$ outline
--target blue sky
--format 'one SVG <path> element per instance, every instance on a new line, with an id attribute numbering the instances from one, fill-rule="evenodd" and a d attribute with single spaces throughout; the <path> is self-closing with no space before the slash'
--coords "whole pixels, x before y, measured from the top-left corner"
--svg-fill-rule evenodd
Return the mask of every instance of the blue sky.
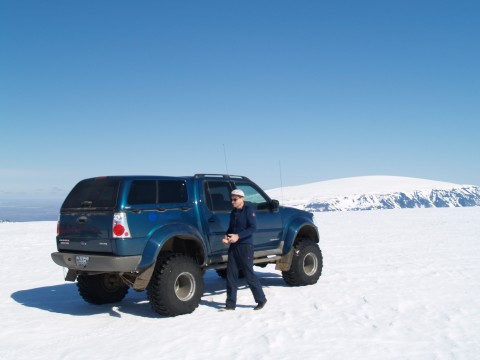
<path id="1" fill-rule="evenodd" d="M 145 1 L 3 0 L 0 4 L 0 198 L 18 195 L 63 197 L 77 181 L 91 176 L 122 174 L 189 175 L 200 172 L 246 175 L 266 189 L 278 187 L 287 186 L 352 176 L 375 175 L 408 176 L 480 186 L 479 150 L 480 88 L 480 1 L 249 1 Z"/>

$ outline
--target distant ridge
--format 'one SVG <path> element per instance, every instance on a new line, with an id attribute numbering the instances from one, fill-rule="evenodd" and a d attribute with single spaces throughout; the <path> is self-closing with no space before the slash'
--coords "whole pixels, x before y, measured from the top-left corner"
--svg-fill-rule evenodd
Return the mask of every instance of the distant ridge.
<path id="1" fill-rule="evenodd" d="M 365 176 L 318 182 L 304 185 L 288 187 L 281 189 L 274 189 L 267 191 L 270 196 L 281 201 L 282 205 L 300 208 L 310 211 L 349 211 L 408 208 L 455 207 L 480 206 L 480 187 L 471 185 L 463 185 L 415 178 L 388 176 Z"/>

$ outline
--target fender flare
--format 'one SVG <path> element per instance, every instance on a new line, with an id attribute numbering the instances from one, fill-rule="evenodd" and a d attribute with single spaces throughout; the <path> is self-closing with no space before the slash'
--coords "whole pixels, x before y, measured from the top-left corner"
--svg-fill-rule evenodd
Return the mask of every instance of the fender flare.
<path id="1" fill-rule="evenodd" d="M 207 252 L 203 238 L 197 229 L 192 226 L 181 223 L 170 223 L 155 230 L 149 239 L 144 249 L 141 260 L 138 266 L 138 270 L 142 271 L 150 267 L 155 263 L 160 252 L 166 242 L 175 237 L 187 240 L 191 240 L 198 244 L 202 251 L 203 264 L 206 262 L 206 256 Z"/>
<path id="2" fill-rule="evenodd" d="M 318 229 L 314 223 L 310 219 L 302 217 L 296 217 L 286 226 L 286 230 L 284 233 L 283 242 L 284 240 L 283 254 L 288 254 L 291 250 L 296 239 L 299 233 L 308 228 L 308 232 L 313 236 L 313 240 L 318 243 L 319 241 L 319 234 Z"/>

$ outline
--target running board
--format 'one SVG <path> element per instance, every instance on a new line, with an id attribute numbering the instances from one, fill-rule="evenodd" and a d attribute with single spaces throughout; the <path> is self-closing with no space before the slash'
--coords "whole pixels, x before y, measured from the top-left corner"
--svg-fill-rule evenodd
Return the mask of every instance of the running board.
<path id="1" fill-rule="evenodd" d="M 263 258 L 254 259 L 254 265 L 258 264 L 267 263 L 275 263 L 279 260 L 282 259 L 282 256 L 275 256 Z M 205 270 L 213 269 L 217 270 L 218 269 L 224 269 L 228 266 L 226 262 L 225 263 L 221 263 L 209 265 L 205 267 Z"/>
<path id="2" fill-rule="evenodd" d="M 284 242 L 282 240 L 278 247 L 274 249 L 270 250 L 263 250 L 254 252 L 254 264 L 274 262 L 282 258 Z M 206 267 L 206 269 L 218 269 L 225 268 L 228 261 L 228 254 L 222 255 L 214 256 L 210 259 L 209 263 Z"/>

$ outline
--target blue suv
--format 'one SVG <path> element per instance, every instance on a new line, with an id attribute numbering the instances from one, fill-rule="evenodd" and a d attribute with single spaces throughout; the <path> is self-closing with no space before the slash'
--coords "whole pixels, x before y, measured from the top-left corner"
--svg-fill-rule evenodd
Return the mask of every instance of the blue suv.
<path id="1" fill-rule="evenodd" d="M 95 304 L 118 302 L 124 298 L 130 288 L 140 291 L 146 290 L 153 310 L 162 315 L 174 316 L 193 312 L 198 306 L 204 290 L 203 275 L 206 270 L 215 269 L 219 275 L 224 277 L 228 259 L 227 250 L 221 241 L 229 224 L 229 216 L 231 209 L 230 194 L 233 189 L 241 189 L 245 194 L 245 201 L 255 208 L 257 220 L 257 230 L 254 236 L 254 263 L 261 267 L 273 262 L 287 284 L 295 286 L 315 284 L 320 277 L 323 265 L 322 254 L 319 247 L 319 234 L 311 213 L 293 208 L 282 207 L 277 200 L 272 200 L 260 187 L 244 176 L 198 174 L 193 176 L 179 177 L 157 176 L 114 176 L 91 178 L 80 181 L 71 191 L 62 205 L 57 230 L 57 252 L 52 253 L 52 258 L 55 263 L 68 269 L 65 281 L 77 281 L 79 293 L 85 301 Z"/>

